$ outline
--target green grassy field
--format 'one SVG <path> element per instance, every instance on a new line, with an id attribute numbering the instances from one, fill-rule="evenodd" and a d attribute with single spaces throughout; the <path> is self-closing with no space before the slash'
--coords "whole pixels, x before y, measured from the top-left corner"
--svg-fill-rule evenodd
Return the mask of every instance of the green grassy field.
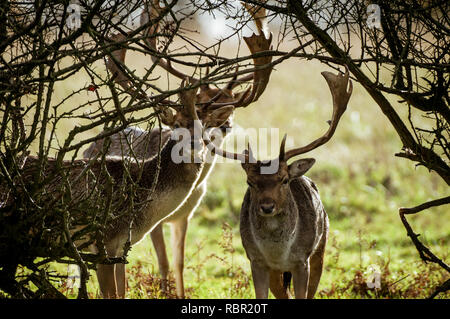
<path id="1" fill-rule="evenodd" d="M 355 88 L 347 110 L 332 141 L 307 156 L 316 158 L 317 162 L 307 175 L 316 182 L 330 220 L 330 235 L 325 258 L 325 268 L 316 298 L 420 298 L 428 296 L 436 285 L 448 277 L 435 266 L 422 263 L 398 216 L 398 207 L 413 206 L 448 194 L 448 187 L 433 173 L 406 160 L 394 157 L 403 145 L 377 106 L 358 84 L 354 83 Z M 188 298 L 254 298 L 249 263 L 242 248 L 239 232 L 239 214 L 241 202 L 246 189 L 245 174 L 238 163 L 217 164 L 209 180 L 208 192 L 190 223 L 187 236 L 185 266 L 185 283 Z M 319 136 L 326 130 L 331 114 L 331 98 L 324 79 L 319 74 L 328 67 L 310 61 L 288 61 L 276 67 L 267 89 L 258 102 L 245 109 L 236 111 L 235 125 L 244 128 L 280 128 L 279 140 L 269 141 L 278 146 L 283 134 L 288 133 L 288 147 L 304 144 Z M 159 289 L 158 265 L 151 241 L 148 237 L 130 250 L 128 270 L 128 298 L 165 298 L 174 296 L 173 282 L 169 295 L 162 295 Z M 450 233 L 450 213 L 445 205 L 409 218 L 411 225 L 430 249 L 443 259 L 448 261 Z M 370 267 L 380 267 L 382 289 L 368 289 L 366 281 L 370 274 Z M 95 273 L 91 275 L 89 290 L 92 297 L 99 297 Z M 170 229 L 166 225 L 164 230 L 170 257 Z M 72 82 L 61 87 L 61 96 L 73 89 Z M 404 106 L 398 105 L 397 110 L 403 117 L 406 113 Z M 71 297 L 73 292 L 64 288 L 64 281 L 62 290 Z M 450 297 L 449 293 L 440 297 Z"/>

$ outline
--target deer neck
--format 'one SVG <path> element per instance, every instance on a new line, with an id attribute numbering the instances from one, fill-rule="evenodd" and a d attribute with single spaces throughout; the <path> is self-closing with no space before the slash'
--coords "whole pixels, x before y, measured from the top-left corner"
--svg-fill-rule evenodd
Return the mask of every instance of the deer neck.
<path id="1" fill-rule="evenodd" d="M 215 165 L 217 160 L 217 155 L 213 155 L 209 153 L 208 153 L 200 176 L 196 184 L 196 186 L 200 186 L 203 182 L 207 180 Z M 227 136 L 222 136 L 220 133 L 215 139 L 213 143 L 215 146 L 220 148 L 223 146 L 224 138 Z M 221 129 L 217 128 L 215 128 L 219 130 Z"/>
<path id="2" fill-rule="evenodd" d="M 204 165 L 204 162 L 196 163 L 175 163 L 172 159 L 172 149 L 177 142 L 171 139 L 170 139 L 161 151 L 159 161 L 157 155 L 150 160 L 145 161 L 144 164 L 140 186 L 146 188 L 151 188 L 154 184 L 155 177 L 158 173 L 158 178 L 155 191 L 163 191 L 170 187 L 182 185 L 189 185 L 195 183 L 199 177 Z M 159 174 L 158 171 L 158 164 L 159 166 Z"/>
<path id="3" fill-rule="evenodd" d="M 141 200 L 152 199 L 143 206 L 135 216 L 134 223 L 134 230 L 132 233 L 132 244 L 138 242 L 162 220 L 174 212 L 183 205 L 194 189 L 203 167 L 204 163 L 175 163 L 171 157 L 172 149 L 176 142 L 170 139 L 160 154 L 160 166 L 158 178 L 155 185 L 154 181 L 157 175 L 158 168 L 158 160 L 156 155 L 153 159 L 145 161 L 139 185 L 143 190 L 141 193 Z M 149 192 L 154 186 L 154 191 L 150 194 Z"/>

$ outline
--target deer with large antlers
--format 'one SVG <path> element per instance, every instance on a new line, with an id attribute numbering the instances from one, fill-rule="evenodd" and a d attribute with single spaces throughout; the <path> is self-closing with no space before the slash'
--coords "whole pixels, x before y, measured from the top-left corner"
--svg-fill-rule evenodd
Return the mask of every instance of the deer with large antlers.
<path id="1" fill-rule="evenodd" d="M 200 92 L 196 95 L 198 117 L 210 134 L 215 136 L 214 144 L 220 147 L 223 141 L 224 134 L 228 133 L 232 123 L 231 117 L 236 108 L 245 107 L 254 102 L 262 95 L 268 83 L 272 67 L 258 69 L 250 74 L 239 78 L 234 76 L 225 88 L 211 88 L 208 83 L 200 84 Z M 183 276 L 185 241 L 188 223 L 206 192 L 207 184 L 207 179 L 214 166 L 215 158 L 213 159 L 204 163 L 203 169 L 192 191 L 184 203 L 173 212 L 165 212 L 168 216 L 152 230 L 151 235 L 157 256 L 162 279 L 162 290 L 166 290 L 169 267 L 162 228 L 163 222 L 171 225 L 172 245 L 177 297 L 183 298 L 185 294 Z M 155 156 L 158 151 L 160 135 L 164 145 L 167 141 L 172 130 L 178 127 L 185 127 L 190 115 L 178 110 L 171 110 L 167 108 L 160 108 L 162 122 L 170 129 L 154 129 L 148 133 L 137 128 L 129 128 L 110 137 L 110 144 L 106 156 L 133 156 L 139 159 Z M 246 9 L 252 14 L 257 28 L 257 33 L 244 39 L 252 55 L 269 49 L 273 36 L 266 37 L 263 30 L 266 23 L 266 14 L 264 9 L 246 5 Z M 116 82 L 126 90 L 134 93 L 127 76 L 116 63 L 125 63 L 126 48 L 112 52 L 113 58 L 108 60 L 107 67 L 115 77 Z M 201 83 L 203 79 L 197 79 L 178 70 L 167 60 L 161 58 L 157 59 L 152 54 L 152 61 L 177 78 L 184 79 L 188 78 L 193 84 Z M 103 151 L 104 140 L 99 140 L 90 145 L 84 153 L 84 157 L 89 158 Z M 151 51 L 157 52 L 156 44 L 157 38 L 150 36 L 158 32 L 159 24 L 155 23 L 148 31 L 149 37 L 144 39 Z M 162 10 L 158 1 L 154 1 L 149 12 L 150 19 L 156 19 Z M 116 282 L 125 282 L 124 264 L 117 264 L 116 269 Z M 254 58 L 255 68 L 270 64 L 272 57 Z M 251 80 L 253 81 L 251 87 L 244 91 L 235 93 L 233 89 L 239 84 Z M 117 41 L 123 40 L 123 35 L 118 35 Z M 125 292 L 122 284 L 120 296 Z M 174 193 L 167 196 L 179 196 Z"/>
<path id="2" fill-rule="evenodd" d="M 193 189 L 184 202 L 177 210 L 154 227 L 150 234 L 157 255 L 159 268 L 162 280 L 162 291 L 167 292 L 167 282 L 169 270 L 169 266 L 162 228 L 162 223 L 169 223 L 171 227 L 172 246 L 177 297 L 184 298 L 184 285 L 183 276 L 185 240 L 189 220 L 206 192 L 206 180 L 214 165 L 215 161 L 207 158 L 199 177 L 195 184 Z M 160 137 L 163 145 L 167 143 L 174 129 L 185 127 L 186 115 L 176 111 L 172 121 L 163 116 L 162 121 L 170 129 L 154 129 L 148 132 L 135 127 L 131 127 L 110 137 L 110 144 L 107 150 L 106 156 L 133 157 L 140 160 L 157 156 Z M 214 144 L 220 146 L 223 140 L 224 134 L 227 134 L 232 122 L 231 118 L 234 108 L 230 106 L 225 106 L 211 111 L 198 112 L 200 120 L 208 130 L 209 134 L 215 136 Z M 92 158 L 103 151 L 105 140 L 99 140 L 92 143 L 84 153 L 84 158 Z M 126 275 L 122 269 L 124 265 L 120 264 L 116 266 L 116 280 L 123 282 L 124 278 L 118 278 Z M 177 193 L 168 193 L 169 197 L 174 196 L 173 200 L 178 202 Z M 226 98 L 219 98 L 218 102 L 225 103 Z M 197 95 L 201 99 L 203 91 Z M 163 212 L 167 207 L 160 207 Z M 119 273 L 118 268 L 122 268 Z"/>
<path id="3" fill-rule="evenodd" d="M 168 140 L 158 156 L 138 161 L 129 160 L 125 161 L 121 158 L 106 158 L 102 160 L 89 160 L 63 161 L 61 171 L 55 159 L 48 159 L 44 164 L 42 175 L 52 179 L 45 184 L 46 194 L 54 198 L 65 198 L 69 188 L 71 201 L 87 203 L 87 210 L 96 210 L 96 203 L 89 199 L 96 190 L 102 194 L 104 198 L 111 198 L 112 208 L 110 221 L 105 227 L 103 240 L 108 257 L 123 256 L 125 244 L 133 245 L 137 243 L 163 219 L 182 205 L 194 188 L 201 173 L 206 153 L 201 134 L 204 126 L 199 119 L 195 108 L 196 100 L 196 90 L 183 87 L 179 94 L 181 102 L 186 112 L 185 116 L 190 116 L 190 121 L 186 121 L 185 128 L 190 131 L 190 139 L 181 141 L 176 134 Z M 124 275 L 119 275 L 125 271 L 124 264 L 97 264 L 97 275 L 102 295 L 106 298 L 124 297 L 125 289 Z M 39 167 L 40 158 L 29 156 L 24 163 L 22 176 L 24 185 L 32 187 L 36 171 Z M 183 161 L 173 161 L 173 147 L 182 142 L 184 147 Z M 130 185 L 136 190 L 134 195 L 121 193 L 121 189 L 127 189 Z M 125 213 L 130 207 L 134 207 L 130 230 L 130 214 Z M 95 243 L 89 249 L 94 252 L 98 252 L 102 247 L 97 247 Z M 84 225 L 80 225 L 72 231 L 77 232 Z M 87 240 L 79 240 L 78 245 L 83 245 Z"/>
<path id="4" fill-rule="evenodd" d="M 287 287 L 292 275 L 296 298 L 313 298 L 318 286 L 322 272 L 324 253 L 328 235 L 329 223 L 327 215 L 321 202 L 318 190 L 315 184 L 304 175 L 316 161 L 311 158 L 300 159 L 288 164 L 289 159 L 308 152 L 328 142 L 333 135 L 340 119 L 346 109 L 352 90 L 348 69 L 344 75 L 327 72 L 322 73 L 330 88 L 333 101 L 333 114 L 328 131 L 322 137 L 303 147 L 285 151 L 286 134 L 281 144 L 279 157 L 270 161 L 256 161 L 252 154 L 250 147 L 242 154 L 231 153 L 220 149 L 214 149 L 207 138 L 206 143 L 215 153 L 225 157 L 240 160 L 247 177 L 248 188 L 242 204 L 240 220 L 240 231 L 243 245 L 250 262 L 256 298 L 267 298 L 269 287 L 276 298 L 289 298 Z"/>

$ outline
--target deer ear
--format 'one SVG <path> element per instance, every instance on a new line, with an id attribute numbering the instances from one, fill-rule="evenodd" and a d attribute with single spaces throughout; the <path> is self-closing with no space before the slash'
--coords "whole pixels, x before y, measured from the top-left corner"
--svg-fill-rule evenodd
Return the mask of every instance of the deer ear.
<path id="1" fill-rule="evenodd" d="M 223 125 L 228 119 L 234 111 L 234 107 L 229 105 L 228 106 L 224 106 L 217 109 L 213 111 L 209 114 L 207 119 L 204 124 L 207 127 L 219 127 Z"/>
<path id="2" fill-rule="evenodd" d="M 289 175 L 290 179 L 298 178 L 299 177 L 303 175 L 314 165 L 315 161 L 315 159 L 311 158 L 307 158 L 305 159 L 300 159 L 296 161 L 289 165 L 288 170 L 289 168 Z"/>

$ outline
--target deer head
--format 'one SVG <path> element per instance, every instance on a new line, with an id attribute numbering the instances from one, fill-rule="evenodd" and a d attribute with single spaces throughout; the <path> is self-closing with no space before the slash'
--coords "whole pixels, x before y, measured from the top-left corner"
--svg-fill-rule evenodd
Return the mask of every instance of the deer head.
<path id="1" fill-rule="evenodd" d="M 199 119 L 203 124 L 204 128 L 223 128 L 225 129 L 231 127 L 231 116 L 234 112 L 235 108 L 233 104 L 235 101 L 234 96 L 228 92 L 229 84 L 226 89 L 212 88 L 207 84 L 200 86 L 199 91 L 195 96 L 195 108 Z M 164 108 L 160 108 L 161 112 L 161 121 L 166 125 L 172 129 L 176 129 L 182 127 L 186 127 L 191 120 L 191 115 L 184 106 L 184 102 L 182 99 L 182 108 L 174 109 L 168 107 Z M 221 104 L 213 108 L 209 107 L 214 104 L 210 101 L 216 101 Z"/>
<path id="2" fill-rule="evenodd" d="M 285 151 L 286 135 L 284 137 L 281 144 L 278 158 L 267 161 L 257 161 L 254 157 L 249 144 L 247 151 L 246 149 L 243 154 L 231 153 L 220 149 L 211 147 L 208 137 L 205 138 L 205 142 L 210 149 L 216 154 L 229 158 L 240 160 L 243 168 L 247 176 L 247 181 L 252 200 L 257 205 L 259 205 L 259 214 L 263 216 L 273 216 L 279 213 L 283 209 L 286 199 L 290 192 L 289 182 L 304 175 L 312 166 L 316 161 L 312 158 L 307 158 L 299 159 L 288 165 L 288 160 L 294 157 L 308 152 L 324 144 L 330 140 L 334 133 L 340 120 L 346 109 L 350 97 L 352 93 L 352 83 L 349 79 L 349 73 L 347 69 L 345 74 L 340 74 L 336 75 L 329 72 L 321 72 L 327 82 L 331 92 L 333 101 L 333 113 L 329 129 L 324 135 L 305 146 Z"/>

